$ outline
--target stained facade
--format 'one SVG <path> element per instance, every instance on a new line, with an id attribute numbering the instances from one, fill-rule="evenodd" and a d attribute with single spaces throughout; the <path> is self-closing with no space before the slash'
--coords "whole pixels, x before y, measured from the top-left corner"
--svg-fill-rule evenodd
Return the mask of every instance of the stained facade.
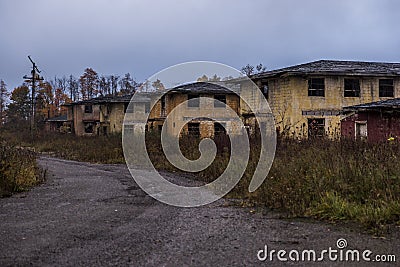
<path id="1" fill-rule="evenodd" d="M 344 112 L 345 116 L 342 120 L 341 125 L 341 131 L 342 137 L 351 139 L 362 140 L 366 140 L 372 142 L 379 142 L 391 140 L 399 140 L 400 134 L 400 98 L 390 99 L 391 100 L 380 101 L 359 105 L 351 106 L 344 108 Z"/>
<path id="2" fill-rule="evenodd" d="M 261 73 L 253 76 L 252 80 L 258 85 L 268 99 L 268 101 L 275 118 L 277 130 L 284 135 L 299 138 L 306 138 L 314 135 L 319 136 L 325 135 L 331 138 L 340 138 L 340 123 L 344 115 L 342 111 L 344 107 L 384 100 L 400 97 L 400 63 L 384 63 L 322 60 L 313 62 Z"/>

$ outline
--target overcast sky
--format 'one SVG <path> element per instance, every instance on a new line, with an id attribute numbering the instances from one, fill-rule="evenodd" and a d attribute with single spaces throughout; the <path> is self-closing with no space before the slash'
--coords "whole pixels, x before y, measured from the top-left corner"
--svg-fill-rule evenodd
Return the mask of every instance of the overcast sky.
<path id="1" fill-rule="evenodd" d="M 33 0 L 0 0 L 0 78 L 6 82 L 10 90 L 23 82 L 22 76 L 29 73 L 31 65 L 27 57 L 29 54 L 35 60 L 46 79 L 72 74 L 78 78 L 86 67 L 91 67 L 100 74 L 123 74 L 128 72 L 140 82 L 168 66 L 188 61 L 199 60 L 217 61 L 239 69 L 248 63 L 255 65 L 261 62 L 269 69 L 273 69 L 320 59 L 335 59 L 400 62 L 400 0 L 377 0 L 291 1 L 285 0 L 281 1 L 187 0 L 89 0 Z"/>

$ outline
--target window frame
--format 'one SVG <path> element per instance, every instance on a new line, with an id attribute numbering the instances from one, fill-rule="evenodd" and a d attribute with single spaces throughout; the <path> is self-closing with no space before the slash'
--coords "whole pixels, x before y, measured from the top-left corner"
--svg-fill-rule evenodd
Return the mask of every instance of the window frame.
<path id="1" fill-rule="evenodd" d="M 394 79 L 390 78 L 381 78 L 383 79 L 379 79 L 379 97 L 394 97 Z M 391 82 L 390 84 L 381 84 L 388 81 L 392 81 Z M 387 88 L 390 87 L 390 89 Z"/>
<path id="2" fill-rule="evenodd" d="M 321 77 L 310 77 L 312 78 L 308 78 L 308 96 L 317 97 L 325 97 L 325 88 L 326 90 L 325 82 L 325 78 Z M 322 86 L 322 83 L 320 81 L 319 83 L 313 80 L 321 80 L 323 81 L 323 85 L 322 88 L 318 88 L 314 86 L 318 85 Z M 318 93 L 318 92 L 322 92 L 323 93 Z"/>
<path id="3" fill-rule="evenodd" d="M 226 105 L 227 99 L 226 95 L 218 94 L 216 95 L 214 95 L 214 108 L 226 108 Z M 219 102 L 223 102 L 224 103 L 223 105 Z"/>
<path id="4" fill-rule="evenodd" d="M 189 132 L 187 132 L 189 136 L 200 137 L 200 123 L 198 122 L 189 122 L 187 127 L 188 131 Z M 194 131 L 193 130 L 193 129 L 198 129 Z"/>
<path id="5" fill-rule="evenodd" d="M 187 97 L 188 102 L 187 103 L 187 107 L 190 108 L 199 108 L 200 106 L 200 99 L 198 94 L 188 94 Z"/>
<path id="6" fill-rule="evenodd" d="M 84 105 L 84 113 L 87 114 L 92 114 L 93 112 L 93 105 Z"/>
<path id="7" fill-rule="evenodd" d="M 320 138 L 324 137 L 326 133 L 325 132 L 326 119 L 324 118 L 319 117 L 316 117 L 312 118 L 308 118 L 307 120 L 308 134 L 308 138 Z M 312 126 L 312 121 L 316 121 L 315 127 L 316 127 L 315 129 L 311 129 L 310 126 Z M 322 122 L 319 122 L 320 121 Z"/>
<path id="8" fill-rule="evenodd" d="M 360 97 L 361 92 L 360 79 L 354 78 L 344 78 L 344 97 Z"/>

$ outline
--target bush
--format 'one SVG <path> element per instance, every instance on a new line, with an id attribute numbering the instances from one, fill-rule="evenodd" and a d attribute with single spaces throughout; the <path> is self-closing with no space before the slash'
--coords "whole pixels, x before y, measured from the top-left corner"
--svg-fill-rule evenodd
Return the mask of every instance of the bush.
<path id="1" fill-rule="evenodd" d="M 43 181 L 45 177 L 45 173 L 37 166 L 35 153 L 29 150 L 20 148 L 10 147 L 3 142 L 0 146 L 0 197 L 8 196 L 15 192 L 24 191 L 37 184 Z"/>

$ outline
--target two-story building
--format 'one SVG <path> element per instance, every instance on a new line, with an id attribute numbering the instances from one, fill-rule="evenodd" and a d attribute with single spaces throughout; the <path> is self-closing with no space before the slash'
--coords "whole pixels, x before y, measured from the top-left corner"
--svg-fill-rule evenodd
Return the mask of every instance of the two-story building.
<path id="1" fill-rule="evenodd" d="M 238 125 L 238 121 L 233 119 L 235 115 L 239 118 L 239 107 L 240 103 L 238 95 L 226 88 L 217 84 L 202 82 L 198 82 L 189 84 L 178 86 L 167 91 L 161 91 L 152 93 L 140 94 L 142 100 L 144 95 L 149 101 L 139 101 L 135 95 L 133 106 L 129 112 L 140 110 L 144 113 L 150 113 L 143 118 L 148 118 L 146 122 L 142 122 L 148 131 L 160 131 L 164 125 L 168 133 L 173 135 L 186 134 L 202 137 L 211 137 L 228 132 L 230 134 L 238 134 L 244 129 Z M 166 123 L 167 116 L 169 121 L 171 123 Z M 233 112 L 229 114 L 228 110 Z M 153 107 L 150 111 L 151 105 Z"/>
<path id="2" fill-rule="evenodd" d="M 125 111 L 133 94 L 128 95 L 118 96 L 103 96 L 87 100 L 84 100 L 72 103 L 66 104 L 68 109 L 67 114 L 67 121 L 71 123 L 71 131 L 79 136 L 104 135 L 121 132 Z"/>
<path id="3" fill-rule="evenodd" d="M 332 138 L 340 137 L 340 122 L 344 115 L 342 111 L 343 107 L 390 99 L 396 97 L 400 97 L 400 63 L 388 63 L 366 62 L 322 60 L 265 72 L 250 77 L 263 92 L 268 101 L 275 118 L 278 130 L 281 134 L 298 138 L 303 138 L 326 135 Z"/>
<path id="4" fill-rule="evenodd" d="M 74 133 L 79 136 L 102 135 L 122 132 L 123 123 L 125 114 L 137 112 L 144 114 L 147 120 L 143 125 L 144 129 L 150 131 L 161 131 L 168 114 L 171 115 L 169 119 L 170 124 L 166 125 L 168 133 L 175 135 L 180 134 L 187 134 L 202 137 L 213 137 L 213 136 L 226 133 L 226 129 L 231 134 L 237 134 L 243 130 L 232 117 L 225 114 L 228 106 L 238 117 L 240 103 L 238 95 L 228 89 L 216 84 L 201 82 L 189 84 L 175 87 L 167 91 L 160 91 L 144 93 L 140 93 L 140 97 L 135 97 L 132 101 L 131 107 L 129 104 L 133 95 L 115 96 L 104 96 L 78 102 L 67 104 L 68 110 L 67 119 L 72 122 L 72 128 Z M 207 115 L 214 115 L 219 114 L 216 119 L 210 119 Z M 181 130 L 177 125 L 184 125 Z M 181 109 L 176 109 L 179 105 Z"/>
<path id="5" fill-rule="evenodd" d="M 341 134 L 341 120 L 348 115 L 343 113 L 344 107 L 391 99 L 400 96 L 400 63 L 388 63 L 322 60 L 265 72 L 251 76 L 251 80 L 258 86 L 270 105 L 275 121 L 277 131 L 283 135 L 298 138 L 306 138 L 316 136 L 327 136 L 331 138 L 339 138 Z M 248 105 L 243 102 L 244 97 L 255 107 L 260 101 L 260 94 L 256 94 L 251 90 L 245 90 L 252 85 L 245 79 L 238 79 L 231 82 L 240 84 L 239 93 L 241 97 L 229 90 L 216 84 L 201 82 L 179 86 L 172 89 L 156 102 L 159 95 L 166 91 L 147 93 L 146 99 L 136 104 L 142 106 L 143 110 L 150 113 L 145 126 L 147 130 L 160 130 L 165 121 L 166 116 L 172 112 L 175 108 L 186 100 L 190 100 L 187 105 L 180 111 L 172 114 L 176 124 L 186 123 L 181 132 L 206 137 L 225 132 L 223 125 L 231 133 L 238 133 L 242 131 L 228 118 L 219 118 L 220 123 L 209 119 L 204 116 L 189 120 L 200 110 L 207 108 L 214 111 L 223 110 L 222 103 L 228 106 L 238 114 L 251 134 L 255 128 L 255 118 Z M 69 104 L 68 121 L 73 121 L 73 132 L 78 135 L 95 135 L 121 132 L 125 113 L 132 95 L 101 97 Z M 174 134 L 179 129 L 172 126 L 167 130 Z M 199 101 L 197 96 L 203 96 L 208 98 Z M 154 105 L 153 110 L 149 108 Z"/>

